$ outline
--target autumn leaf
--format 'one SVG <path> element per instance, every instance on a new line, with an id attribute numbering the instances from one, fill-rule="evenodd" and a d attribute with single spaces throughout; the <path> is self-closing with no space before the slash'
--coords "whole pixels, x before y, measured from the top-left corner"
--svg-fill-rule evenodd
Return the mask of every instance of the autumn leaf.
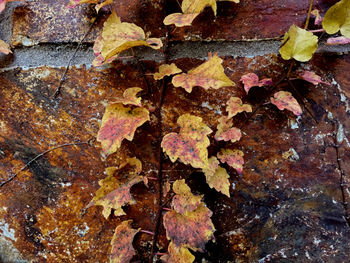
<path id="1" fill-rule="evenodd" d="M 195 18 L 200 14 L 198 13 L 192 14 L 174 13 L 172 14 L 171 14 L 166 17 L 165 16 L 164 22 L 163 20 L 164 25 L 168 25 L 175 24 L 176 27 L 190 26 Z"/>
<path id="2" fill-rule="evenodd" d="M 287 33 L 285 34 L 282 46 L 279 51 L 283 59 L 288 60 L 292 58 L 298 61 L 303 62 L 309 61 L 312 57 L 317 48 L 318 44 L 318 40 L 317 36 L 313 35 L 313 33 L 304 29 L 300 28 L 295 25 L 292 25 Z"/>
<path id="3" fill-rule="evenodd" d="M 96 4 L 95 8 L 98 13 L 101 8 L 110 4 L 113 4 L 113 0 L 109 0 L 101 1 L 101 3 L 99 4 L 100 1 L 98 0 L 70 0 L 68 5 L 67 7 L 69 8 L 73 8 L 77 6 L 78 5 L 82 4 L 86 4 L 91 3 Z"/>
<path id="4" fill-rule="evenodd" d="M 0 53 L 4 53 L 5 55 L 9 55 L 8 54 L 13 52 L 11 51 L 9 45 L 5 42 L 1 40 L 0 41 Z"/>
<path id="5" fill-rule="evenodd" d="M 350 38 L 346 38 L 346 37 L 341 36 L 339 37 L 328 38 L 326 44 L 329 45 L 339 45 L 350 44 Z"/>
<path id="6" fill-rule="evenodd" d="M 195 211 L 189 212 L 184 215 L 178 213 L 174 210 L 165 213 L 163 220 L 167 238 L 172 241 L 175 245 L 179 247 L 184 246 L 190 248 L 195 251 L 203 251 L 206 243 L 210 240 L 214 238 L 213 234 L 215 230 L 214 226 L 211 220 L 212 212 L 206 207 L 204 203 L 201 203 Z"/>
<path id="7" fill-rule="evenodd" d="M 253 87 L 258 87 L 267 86 L 272 84 L 272 79 L 270 78 L 266 78 L 259 81 L 259 77 L 254 73 L 250 73 L 243 75 L 240 80 L 244 85 L 244 89 L 248 95 L 249 90 Z"/>
<path id="8" fill-rule="evenodd" d="M 341 0 L 330 8 L 328 10 L 325 15 L 322 25 L 325 30 L 328 34 L 334 34 L 338 32 L 340 30 L 341 34 L 346 37 L 350 39 L 350 0 Z"/>
<path id="9" fill-rule="evenodd" d="M 106 168 L 107 177 L 99 181 L 100 188 L 96 192 L 95 196 L 88 205 L 87 208 L 92 206 L 97 205 L 103 206 L 103 211 L 102 213 L 106 219 L 108 218 L 111 213 L 113 208 L 115 216 L 126 215 L 122 208 L 124 206 L 128 204 L 130 205 L 136 203 L 132 196 L 130 192 L 131 187 L 136 184 L 142 181 L 143 179 L 139 174 L 142 169 L 142 165 L 140 161 L 136 158 L 128 158 L 126 162 L 122 164 L 119 168 L 114 167 L 110 167 Z"/>
<path id="10" fill-rule="evenodd" d="M 322 81 L 321 77 L 316 74 L 315 72 L 311 71 L 304 71 L 300 77 L 306 81 L 307 81 L 315 85 L 317 85 L 321 83 L 326 85 L 331 86 L 331 84 L 327 82 L 323 81 Z"/>
<path id="11" fill-rule="evenodd" d="M 225 169 L 219 166 L 219 162 L 215 156 L 209 158 L 209 168 L 207 169 L 203 169 L 203 172 L 206 178 L 206 181 L 210 188 L 213 188 L 229 197 L 230 197 L 229 189 L 230 183 L 228 179 L 230 177 Z"/>
<path id="12" fill-rule="evenodd" d="M 112 247 L 110 257 L 110 263 L 129 263 L 132 257 L 136 254 L 132 244 L 134 237 L 141 229 L 133 229 L 131 226 L 132 220 L 122 221 L 122 223 L 116 227 L 111 243 Z"/>
<path id="13" fill-rule="evenodd" d="M 172 242 L 171 241 L 168 247 L 168 254 L 161 257 L 161 259 L 163 262 L 170 263 L 191 263 L 195 260 L 195 256 L 192 255 L 188 249 L 183 246 L 178 247 Z"/>
<path id="14" fill-rule="evenodd" d="M 180 180 L 178 180 L 174 182 L 173 186 L 173 190 L 176 195 L 173 197 L 172 204 L 173 209 L 177 212 L 181 214 L 186 214 L 189 212 L 191 212 L 196 209 L 201 202 L 203 196 L 202 195 L 198 195 L 196 196 L 192 194 L 190 189 L 187 184 L 186 184 L 184 179 Z"/>
<path id="15" fill-rule="evenodd" d="M 232 86 L 235 84 L 225 75 L 223 66 L 221 64 L 223 60 L 215 54 L 213 56 L 209 53 L 208 57 L 209 57 L 208 61 L 195 68 L 191 70 L 186 74 L 186 73 L 174 76 L 172 80 L 172 84 L 176 87 L 183 87 L 186 91 L 190 93 L 193 87 L 198 86 L 202 87 L 206 90 L 210 88 L 217 89 L 228 86 Z"/>
<path id="16" fill-rule="evenodd" d="M 207 135 L 213 131 L 209 127 L 202 122 L 202 118 L 188 114 L 184 114 L 178 118 L 177 123 L 181 128 L 179 133 L 170 133 L 164 136 L 162 141 L 161 146 L 163 150 L 169 157 L 172 162 L 175 162 L 178 158 L 185 164 L 191 164 L 195 168 L 203 168 L 208 166 L 208 154 L 207 147 L 209 146 L 210 142 Z"/>
<path id="17" fill-rule="evenodd" d="M 225 149 L 221 149 L 221 150 L 217 155 L 218 159 L 223 163 L 227 163 L 229 166 L 233 168 L 240 174 L 242 173 L 244 163 L 244 159 L 243 158 L 244 154 L 242 151 L 238 150 Z"/>
<path id="18" fill-rule="evenodd" d="M 112 104 L 121 103 L 125 105 L 132 105 L 142 107 L 141 103 L 141 99 L 140 97 L 136 97 L 137 93 L 139 93 L 142 89 L 138 87 L 132 87 L 134 88 L 129 88 L 125 90 L 123 94 L 123 98 L 118 98 L 110 104 Z"/>
<path id="19" fill-rule="evenodd" d="M 236 97 L 232 97 L 227 101 L 226 105 L 227 104 L 226 110 L 228 113 L 228 117 L 229 119 L 241 112 L 252 112 L 252 108 L 251 105 L 247 104 L 243 104 L 242 100 L 240 98 Z"/>
<path id="20" fill-rule="evenodd" d="M 318 9 L 313 9 L 315 10 L 312 10 L 311 14 L 315 16 L 315 19 L 314 24 L 317 25 L 321 24 L 323 20 L 323 18 L 322 18 Z"/>
<path id="21" fill-rule="evenodd" d="M 275 93 L 273 98 L 271 97 L 270 99 L 272 104 L 276 105 L 280 111 L 286 109 L 293 112 L 294 114 L 298 116 L 302 114 L 302 110 L 296 99 L 294 98 L 290 92 L 284 91 L 280 91 L 276 93 Z"/>
<path id="22" fill-rule="evenodd" d="M 154 49 L 159 49 L 162 47 L 162 43 L 160 39 L 156 38 L 146 38 L 145 34 L 142 28 L 139 27 L 132 23 L 121 22 L 120 19 L 114 11 L 112 13 L 104 24 L 103 30 L 101 36 L 96 39 L 94 46 L 94 51 L 97 58 L 93 62 L 93 66 L 99 66 L 101 63 L 102 57 L 104 62 L 110 62 L 114 59 L 118 57 L 121 52 L 136 46 L 146 46 L 150 47 Z"/>
<path id="23" fill-rule="evenodd" d="M 160 66 L 159 68 L 159 72 L 153 74 L 154 79 L 157 80 L 163 79 L 165 76 L 169 76 L 180 73 L 183 71 L 177 67 L 176 64 L 172 63 L 173 64 L 165 64 Z"/>
<path id="24" fill-rule="evenodd" d="M 102 124 L 98 133 L 97 137 L 97 141 L 101 143 L 104 154 L 109 155 L 117 151 L 117 150 L 121 145 L 122 140 L 125 139 L 132 141 L 135 132 L 137 128 L 146 122 L 150 120 L 149 116 L 149 112 L 147 109 L 140 107 L 133 109 L 129 107 L 125 107 L 120 103 L 108 105 L 102 119 Z"/>
<path id="25" fill-rule="evenodd" d="M 241 130 L 232 126 L 233 124 L 231 118 L 230 120 L 227 116 L 223 116 L 218 119 L 219 123 L 217 127 L 217 131 L 214 137 L 217 141 L 222 141 L 220 140 L 227 141 L 231 141 L 232 143 L 240 140 L 241 138 Z"/>

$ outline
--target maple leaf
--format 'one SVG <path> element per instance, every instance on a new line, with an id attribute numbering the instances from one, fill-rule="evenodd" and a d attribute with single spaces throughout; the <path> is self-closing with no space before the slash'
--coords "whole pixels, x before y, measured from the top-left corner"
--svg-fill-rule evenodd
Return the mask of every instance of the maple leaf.
<path id="1" fill-rule="evenodd" d="M 228 113 L 228 117 L 229 119 L 241 112 L 252 112 L 252 108 L 251 105 L 247 104 L 243 104 L 242 100 L 240 98 L 236 97 L 232 97 L 227 101 L 226 105 L 227 104 L 226 110 Z"/>
<path id="2" fill-rule="evenodd" d="M 172 84 L 176 87 L 182 87 L 189 93 L 191 93 L 193 87 L 198 86 L 202 87 L 206 90 L 210 88 L 217 89 L 228 86 L 232 86 L 235 84 L 225 75 L 223 66 L 221 64 L 223 60 L 215 54 L 213 56 L 209 53 L 208 57 L 208 61 L 195 68 L 191 70 L 187 73 L 183 73 L 179 75 L 174 76 L 172 80 Z"/>
<path id="3" fill-rule="evenodd" d="M 163 150 L 169 157 L 172 162 L 175 162 L 178 158 L 185 164 L 191 164 L 195 168 L 202 168 L 208 166 L 208 154 L 207 147 L 209 146 L 210 142 L 207 135 L 213 131 L 209 127 L 202 122 L 202 118 L 188 114 L 184 114 L 178 118 L 177 123 L 181 128 L 179 133 L 170 133 L 164 136 L 162 141 L 161 146 Z"/>
<path id="4" fill-rule="evenodd" d="M 5 55 L 9 55 L 8 54 L 13 52 L 11 51 L 9 45 L 5 42 L 1 40 L 0 41 L 0 53 L 4 53 Z"/>
<path id="5" fill-rule="evenodd" d="M 296 99 L 294 98 L 290 92 L 284 91 L 280 91 L 276 93 L 275 93 L 273 98 L 271 97 L 270 99 L 272 104 L 276 105 L 280 111 L 286 109 L 293 112 L 294 114 L 298 116 L 302 114 L 302 110 Z"/>
<path id="6" fill-rule="evenodd" d="M 110 257 L 110 263 L 129 263 L 132 257 L 136 254 L 132 244 L 134 237 L 141 229 L 133 229 L 131 226 L 132 220 L 122 221 L 122 223 L 116 227 L 111 243 L 112 247 Z"/>
<path id="7" fill-rule="evenodd" d="M 129 88 L 125 90 L 123 94 L 123 98 L 118 98 L 110 104 L 112 104 L 121 103 L 125 105 L 132 105 L 142 107 L 141 100 L 141 98 L 139 97 L 137 98 L 136 96 L 142 89 L 138 87 L 132 87 L 134 88 Z"/>
<path id="8" fill-rule="evenodd" d="M 213 188 L 229 197 L 230 197 L 229 189 L 230 183 L 228 179 L 230 177 L 225 169 L 219 166 L 219 162 L 215 156 L 209 158 L 209 168 L 207 169 L 203 169 L 203 172 L 206 178 L 206 181 L 210 188 Z"/>
<path id="9" fill-rule="evenodd" d="M 350 38 L 346 38 L 346 37 L 341 36 L 339 37 L 328 38 L 326 44 L 329 45 L 335 45 L 350 44 Z"/>
<path id="10" fill-rule="evenodd" d="M 232 120 L 225 116 L 223 116 L 219 118 L 219 123 L 217 127 L 217 131 L 214 137 L 217 141 L 222 141 L 220 140 L 227 141 L 231 141 L 232 143 L 240 140 L 241 138 L 241 130 L 235 127 L 232 127 L 233 123 L 232 124 Z"/>
<path id="11" fill-rule="evenodd" d="M 185 215 L 180 214 L 173 210 L 165 213 L 163 220 L 167 238 L 170 240 L 178 247 L 184 246 L 190 248 L 195 251 L 203 251 L 206 243 L 214 237 L 213 234 L 215 230 L 214 226 L 211 220 L 212 212 L 206 207 L 204 203 L 201 203 L 194 211 L 186 213 Z"/>
<path id="12" fill-rule="evenodd" d="M 317 48 L 318 44 L 318 38 L 311 32 L 296 26 L 297 25 L 292 25 L 289 30 L 284 37 L 282 46 L 279 51 L 283 59 L 288 60 L 292 58 L 298 61 L 303 62 L 309 61 L 312 57 Z"/>
<path id="13" fill-rule="evenodd" d="M 253 87 L 260 87 L 270 85 L 272 84 L 272 79 L 270 78 L 266 78 L 259 81 L 259 77 L 254 73 L 250 73 L 243 75 L 240 80 L 244 85 L 244 89 L 248 95 L 249 90 Z"/>
<path id="14" fill-rule="evenodd" d="M 174 182 L 173 186 L 173 190 L 176 195 L 173 197 L 172 204 L 173 209 L 177 212 L 181 214 L 186 214 L 189 212 L 191 212 L 196 209 L 201 202 L 203 196 L 202 195 L 198 195 L 196 196 L 192 194 L 190 189 L 187 184 L 186 184 L 184 179 L 180 180 L 178 180 Z"/>
<path id="15" fill-rule="evenodd" d="M 350 0 L 341 0 L 330 8 L 328 10 L 325 15 L 322 25 L 325 30 L 328 34 L 334 34 L 338 32 L 340 30 L 341 34 L 346 37 L 350 39 Z"/>
<path id="16" fill-rule="evenodd" d="M 316 74 L 315 72 L 311 71 L 304 71 L 302 75 L 299 76 L 306 81 L 307 81 L 315 85 L 319 85 L 317 84 L 322 83 L 326 85 L 331 86 L 331 84 L 327 82 L 323 81 L 322 81 L 321 77 Z"/>
<path id="17" fill-rule="evenodd" d="M 109 0 L 101 1 L 101 3 L 99 4 L 100 1 L 98 0 L 70 0 L 68 5 L 67 7 L 69 8 L 73 8 L 77 6 L 78 5 L 82 4 L 86 4 L 91 3 L 96 4 L 95 8 L 98 13 L 101 8 L 110 4 L 113 4 L 113 0 Z"/>
<path id="18" fill-rule="evenodd" d="M 114 214 L 117 216 L 126 215 L 122 208 L 124 206 L 128 204 L 135 204 L 135 201 L 130 192 L 131 187 L 136 184 L 142 181 L 143 179 L 139 174 L 142 169 L 142 165 L 140 161 L 136 158 L 128 158 L 125 163 L 121 164 L 119 168 L 114 167 L 110 167 L 106 168 L 107 177 L 99 181 L 100 188 L 96 192 L 95 196 L 90 202 L 86 208 L 88 208 L 95 205 L 99 205 L 103 206 L 103 211 L 102 213 L 106 219 L 108 218 L 114 208 Z"/>
<path id="19" fill-rule="evenodd" d="M 168 254 L 161 257 L 161 260 L 168 263 L 192 263 L 195 259 L 195 257 L 191 254 L 189 250 L 183 246 L 178 247 L 172 242 L 171 241 L 168 247 Z"/>
<path id="20" fill-rule="evenodd" d="M 180 73 L 183 71 L 177 67 L 176 64 L 172 63 L 173 64 L 165 64 L 160 66 L 159 68 L 159 72 L 153 74 L 154 79 L 157 80 L 163 79 L 165 76 L 169 76 Z"/>
<path id="21" fill-rule="evenodd" d="M 221 149 L 221 150 L 217 155 L 217 156 L 222 163 L 226 163 L 233 168 L 240 174 L 242 173 L 244 163 L 244 159 L 243 158 L 244 154 L 242 151 L 238 150 L 225 149 Z"/>
<path id="22" fill-rule="evenodd" d="M 149 112 L 147 109 L 140 107 L 133 109 L 129 107 L 125 107 L 121 104 L 117 103 L 118 104 L 112 104 L 106 107 L 106 110 L 102 119 L 102 124 L 98 133 L 97 137 L 97 141 L 101 142 L 102 147 L 104 154 L 109 155 L 117 151 L 117 150 L 121 145 L 122 140 L 125 139 L 131 141 L 137 128 L 146 122 L 150 120 L 149 116 Z"/>
<path id="23" fill-rule="evenodd" d="M 143 29 L 132 23 L 121 22 L 121 21 L 117 14 L 113 11 L 107 20 L 104 24 L 103 30 L 101 36 L 96 39 L 94 46 L 94 51 L 97 56 L 92 64 L 95 66 L 101 65 L 101 60 L 104 62 L 110 62 L 116 58 L 121 52 L 136 46 L 146 46 L 150 47 L 154 49 L 159 49 L 162 47 L 162 43 L 160 39 L 156 38 L 149 38 L 147 39 L 143 30 Z"/>

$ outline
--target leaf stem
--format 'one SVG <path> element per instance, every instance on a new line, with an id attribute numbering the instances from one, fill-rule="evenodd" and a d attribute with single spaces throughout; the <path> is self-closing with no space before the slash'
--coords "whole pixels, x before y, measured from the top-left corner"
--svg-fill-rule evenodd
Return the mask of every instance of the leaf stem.
<path id="1" fill-rule="evenodd" d="M 307 18 L 305 24 L 304 29 L 307 29 L 308 28 L 311 14 L 314 0 L 310 0 L 309 10 L 308 11 Z"/>

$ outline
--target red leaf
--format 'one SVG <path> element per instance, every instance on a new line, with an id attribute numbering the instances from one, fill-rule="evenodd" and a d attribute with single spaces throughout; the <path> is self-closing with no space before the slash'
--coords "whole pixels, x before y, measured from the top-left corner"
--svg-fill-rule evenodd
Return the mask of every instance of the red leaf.
<path id="1" fill-rule="evenodd" d="M 241 99 L 237 97 L 231 97 L 227 103 L 226 111 L 228 112 L 228 117 L 229 119 L 241 112 L 252 112 L 252 107 L 248 104 L 243 104 Z"/>
<path id="2" fill-rule="evenodd" d="M 270 99 L 272 104 L 276 105 L 278 108 L 278 109 L 282 110 L 286 109 L 293 112 L 294 114 L 298 116 L 302 114 L 302 110 L 296 99 L 294 98 L 290 92 L 282 91 L 280 91 L 274 94 L 274 98 L 271 97 Z"/>
<path id="3" fill-rule="evenodd" d="M 234 142 L 239 141 L 241 138 L 241 130 L 232 126 L 232 120 L 225 116 L 223 116 L 219 118 L 219 123 L 217 127 L 217 131 L 214 137 L 217 141 L 221 141 L 221 140 L 225 141 L 229 141 Z"/>
<path id="4" fill-rule="evenodd" d="M 244 159 L 243 158 L 244 154 L 242 151 L 238 150 L 225 149 L 221 149 L 221 150 L 217 155 L 219 159 L 222 163 L 226 163 L 233 168 L 240 174 L 242 173 L 244 163 Z"/>
<path id="5" fill-rule="evenodd" d="M 259 81 L 259 77 L 255 74 L 253 73 L 250 73 L 243 75 L 240 80 L 244 84 L 244 88 L 247 94 L 251 88 L 256 86 L 259 87 L 270 85 L 272 84 L 272 79 L 268 78 L 263 79 Z"/>

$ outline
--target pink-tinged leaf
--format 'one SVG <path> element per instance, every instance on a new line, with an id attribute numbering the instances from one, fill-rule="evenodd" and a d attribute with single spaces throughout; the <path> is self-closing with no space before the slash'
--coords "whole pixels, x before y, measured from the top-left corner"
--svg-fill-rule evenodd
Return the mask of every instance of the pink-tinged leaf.
<path id="1" fill-rule="evenodd" d="M 250 73 L 243 75 L 240 80 L 244 85 L 244 89 L 248 95 L 249 90 L 253 87 L 258 87 L 267 86 L 272 84 L 272 79 L 268 78 L 263 79 L 259 81 L 259 77 L 254 73 Z"/>
<path id="2" fill-rule="evenodd" d="M 11 51 L 9 45 L 5 42 L 1 40 L 0 41 L 0 53 L 4 53 L 5 55 L 9 55 L 8 54 L 13 52 Z"/>
<path id="3" fill-rule="evenodd" d="M 189 164 L 196 168 L 203 168 L 208 166 L 208 153 L 207 148 L 210 143 L 208 136 L 212 131 L 209 127 L 202 122 L 202 118 L 188 114 L 184 114 L 179 117 L 177 121 L 178 124 L 181 128 L 179 133 L 170 133 L 164 136 L 162 141 L 161 146 L 163 150 L 169 157 L 172 162 L 175 162 L 178 158 L 185 164 Z"/>
<path id="4" fill-rule="evenodd" d="M 112 247 L 110 257 L 110 263 L 129 263 L 132 257 L 136 254 L 132 244 L 135 236 L 141 229 L 133 229 L 131 226 L 132 220 L 127 221 L 123 221 L 120 225 L 117 226 L 111 242 Z"/>
<path id="5" fill-rule="evenodd" d="M 244 154 L 242 151 L 238 150 L 225 149 L 221 149 L 221 150 L 217 155 L 217 156 L 222 163 L 226 163 L 233 168 L 240 174 L 242 173 L 244 163 L 244 159 L 243 158 Z"/>
<path id="6" fill-rule="evenodd" d="M 154 73 L 153 76 L 155 80 L 159 80 L 164 78 L 165 76 L 169 76 L 180 73 L 183 71 L 177 67 L 176 64 L 172 63 L 173 64 L 165 64 L 160 66 L 159 68 L 159 72 Z"/>
<path id="7" fill-rule="evenodd" d="M 237 97 L 231 97 L 227 103 L 226 111 L 228 112 L 228 117 L 229 119 L 241 112 L 252 112 L 252 108 L 251 105 L 247 104 L 243 104 L 241 99 Z"/>
<path id="8" fill-rule="evenodd" d="M 184 179 L 181 180 L 178 180 L 174 182 L 173 186 L 173 190 L 176 195 L 173 197 L 172 204 L 173 209 L 177 212 L 181 214 L 186 214 L 193 211 L 198 207 L 201 202 L 203 195 L 192 195 L 191 190 L 186 183 Z"/>
<path id="9" fill-rule="evenodd" d="M 223 193 L 224 194 L 229 197 L 230 197 L 229 188 L 230 184 L 229 179 L 228 181 L 229 176 L 226 170 L 223 168 L 219 166 L 219 162 L 215 156 L 209 158 L 209 168 L 207 169 L 203 169 L 203 173 L 205 174 L 207 184 L 208 184 L 210 188 L 213 188 L 219 192 Z"/>
<path id="10" fill-rule="evenodd" d="M 321 83 L 326 85 L 331 86 L 331 84 L 327 82 L 323 81 L 322 81 L 321 77 L 316 74 L 315 72 L 311 71 L 304 71 L 300 77 L 306 81 L 307 81 L 315 85 L 317 85 Z"/>
<path id="11" fill-rule="evenodd" d="M 195 259 L 194 255 L 192 255 L 188 249 L 184 246 L 178 247 L 172 242 L 171 241 L 168 247 L 168 254 L 161 257 L 161 259 L 163 262 L 170 263 L 192 263 Z"/>
<path id="12" fill-rule="evenodd" d="M 217 141 L 221 141 L 221 140 L 225 141 L 229 141 L 234 142 L 239 141 L 241 138 L 241 130 L 232 126 L 232 120 L 225 116 L 223 116 L 219 118 L 219 123 L 217 127 L 217 131 L 214 137 Z"/>
<path id="13" fill-rule="evenodd" d="M 341 37 L 336 37 L 328 38 L 326 44 L 329 45 L 339 45 L 350 44 L 350 38 L 347 38 L 343 36 L 339 36 Z"/>
<path id="14" fill-rule="evenodd" d="M 322 18 L 321 16 L 318 9 L 313 9 L 315 10 L 312 10 L 311 14 L 315 16 L 315 20 L 314 24 L 317 25 L 321 24 L 323 20 L 323 16 Z"/>
<path id="15" fill-rule="evenodd" d="M 298 116 L 302 114 L 302 110 L 296 99 L 294 98 L 290 92 L 284 91 L 280 91 L 276 93 L 273 95 L 275 96 L 270 98 L 272 104 L 276 105 L 280 111 L 286 109 L 293 112 L 294 114 Z"/>
<path id="16" fill-rule="evenodd" d="M 104 154 L 109 155 L 117 151 L 117 150 L 121 145 L 122 140 L 125 139 L 132 141 L 135 132 L 137 128 L 146 122 L 150 120 L 148 110 L 140 107 L 133 109 L 129 107 L 125 107 L 121 104 L 113 104 L 108 106 L 107 106 L 106 110 L 102 119 L 102 124 L 97 136 L 97 141 L 101 142 L 102 147 Z"/>
<path id="17" fill-rule="evenodd" d="M 164 22 L 163 20 L 164 25 L 168 25 L 175 24 L 176 27 L 190 26 L 195 18 L 200 14 L 198 13 L 190 14 L 174 13 L 172 14 L 171 14 L 166 17 L 165 16 Z"/>
<path id="18" fill-rule="evenodd" d="M 143 90 L 142 89 L 138 87 L 132 87 L 134 88 L 129 88 L 125 90 L 123 94 L 123 98 L 118 98 L 110 104 L 121 103 L 125 105 L 132 105 L 142 107 L 141 103 L 141 99 L 140 97 L 136 97 L 137 93 L 138 93 Z"/>

